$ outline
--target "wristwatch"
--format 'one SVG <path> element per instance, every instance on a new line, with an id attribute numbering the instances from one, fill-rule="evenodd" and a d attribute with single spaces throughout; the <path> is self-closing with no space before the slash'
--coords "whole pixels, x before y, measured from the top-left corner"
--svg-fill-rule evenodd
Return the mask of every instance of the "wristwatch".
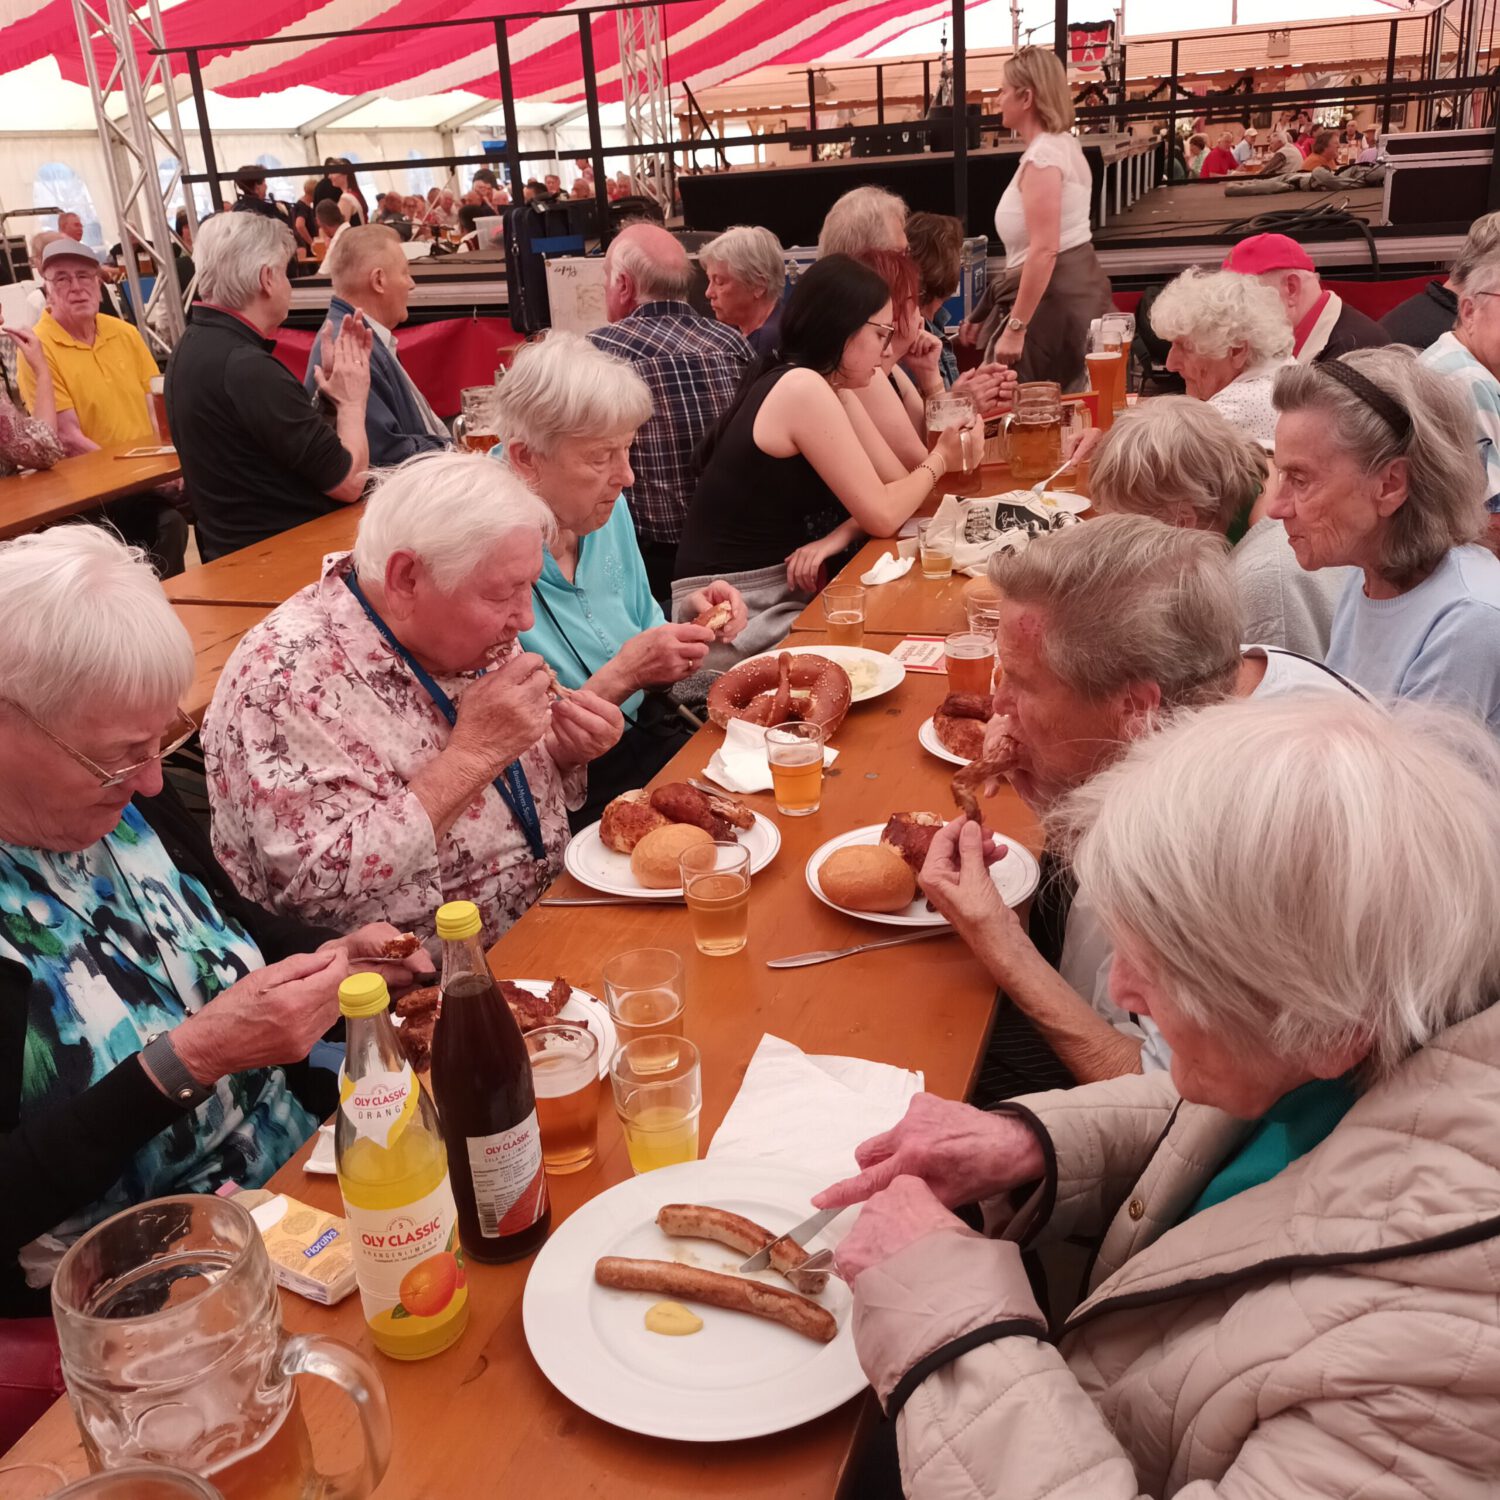
<path id="1" fill-rule="evenodd" d="M 168 1033 L 159 1033 L 149 1038 L 139 1055 L 143 1065 L 165 1094 L 186 1111 L 195 1110 L 214 1093 L 213 1085 L 203 1086 L 191 1074 L 181 1060 Z"/>
<path id="2" fill-rule="evenodd" d="M 1025 333 L 1029 327 L 1029 323 L 1021 320 L 1011 315 L 1007 320 L 1006 325 L 1007 329 L 1016 332 Z"/>

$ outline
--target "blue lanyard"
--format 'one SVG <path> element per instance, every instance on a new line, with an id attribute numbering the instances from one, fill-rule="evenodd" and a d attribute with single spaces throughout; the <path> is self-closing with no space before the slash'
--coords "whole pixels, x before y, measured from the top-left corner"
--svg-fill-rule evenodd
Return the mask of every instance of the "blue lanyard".
<path id="1" fill-rule="evenodd" d="M 546 862 L 547 854 L 541 830 L 540 820 L 525 772 L 518 760 L 511 763 L 493 783 L 502 800 L 523 832 L 533 857 L 540 862 Z M 446 693 L 397 638 L 391 629 L 366 598 L 352 572 L 343 579 L 373 625 L 406 665 L 451 726 L 456 723 L 457 709 Z"/>

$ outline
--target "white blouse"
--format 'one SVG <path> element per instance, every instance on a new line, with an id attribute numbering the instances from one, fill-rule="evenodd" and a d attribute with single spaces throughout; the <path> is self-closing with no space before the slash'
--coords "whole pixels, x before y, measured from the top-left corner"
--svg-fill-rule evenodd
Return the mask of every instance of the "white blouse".
<path id="1" fill-rule="evenodd" d="M 1245 370 L 1228 385 L 1207 399 L 1238 431 L 1269 453 L 1274 451 L 1275 435 L 1278 414 L 1272 402 L 1272 391 L 1277 373 L 1294 361 L 1288 360 L 1269 361 Z"/>
<path id="2" fill-rule="evenodd" d="M 1018 167 L 997 205 L 995 217 L 996 232 L 1005 247 L 1007 270 L 1024 264 L 1029 246 L 1022 201 L 1021 182 L 1028 164 L 1035 169 L 1057 168 L 1062 176 L 1059 253 L 1090 242 L 1091 173 L 1079 142 L 1069 132 L 1039 134 L 1021 155 Z"/>

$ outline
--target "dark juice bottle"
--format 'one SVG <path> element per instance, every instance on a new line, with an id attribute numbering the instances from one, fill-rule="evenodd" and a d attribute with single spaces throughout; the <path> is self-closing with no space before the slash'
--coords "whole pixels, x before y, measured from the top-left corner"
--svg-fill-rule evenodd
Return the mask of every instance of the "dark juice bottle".
<path id="1" fill-rule="evenodd" d="M 441 1009 L 433 1038 L 431 1071 L 464 1253 L 477 1261 L 493 1263 L 519 1259 L 540 1247 L 550 1230 L 550 1210 L 529 1056 L 517 1022 L 490 974 L 480 937 L 481 925 L 477 906 L 463 901 L 443 904 L 436 914 L 436 931 L 443 944 Z"/>

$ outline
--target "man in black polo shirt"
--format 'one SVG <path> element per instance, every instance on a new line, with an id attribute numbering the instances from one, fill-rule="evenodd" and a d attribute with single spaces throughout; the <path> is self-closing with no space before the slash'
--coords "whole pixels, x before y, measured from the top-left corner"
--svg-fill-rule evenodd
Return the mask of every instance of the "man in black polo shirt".
<path id="1" fill-rule="evenodd" d="M 271 197 L 268 190 L 266 169 L 256 164 L 248 164 L 237 171 L 233 180 L 237 193 L 234 212 L 252 212 L 290 225 L 291 215 L 287 207 Z"/>
<path id="2" fill-rule="evenodd" d="M 165 390 L 168 418 L 195 513 L 201 555 L 207 561 L 265 539 L 360 498 L 369 464 L 365 425 L 371 334 L 359 312 L 344 320 L 315 377 L 320 394 L 316 402 L 274 354 L 274 336 L 291 304 L 286 265 L 293 252 L 292 232 L 281 222 L 249 212 L 216 214 L 200 227 L 195 244 L 199 300 L 166 369 Z M 333 408 L 333 424 L 320 412 L 320 404 Z"/>

